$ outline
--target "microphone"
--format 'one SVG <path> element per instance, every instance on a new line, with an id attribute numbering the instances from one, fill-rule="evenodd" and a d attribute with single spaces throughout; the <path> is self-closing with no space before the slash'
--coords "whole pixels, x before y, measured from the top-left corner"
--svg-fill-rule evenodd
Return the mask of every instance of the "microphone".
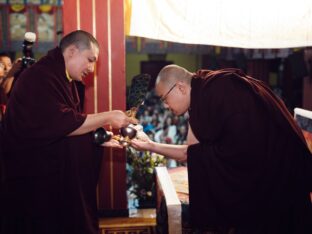
<path id="1" fill-rule="evenodd" d="M 26 32 L 24 36 L 24 40 L 22 46 L 23 50 L 22 65 L 23 68 L 27 68 L 33 64 L 35 63 L 35 61 L 32 49 L 33 45 L 36 40 L 36 34 L 32 32 Z"/>

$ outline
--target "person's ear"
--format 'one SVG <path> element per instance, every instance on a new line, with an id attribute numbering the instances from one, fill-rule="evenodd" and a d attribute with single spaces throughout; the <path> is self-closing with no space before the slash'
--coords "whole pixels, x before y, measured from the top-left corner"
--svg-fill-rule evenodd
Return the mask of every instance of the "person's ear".
<path id="1" fill-rule="evenodd" d="M 177 87 L 182 94 L 186 94 L 186 90 L 187 86 L 186 88 L 186 83 L 180 81 L 177 83 Z"/>
<path id="2" fill-rule="evenodd" d="M 69 54 L 70 57 L 74 57 L 73 56 L 78 50 L 77 46 L 72 44 L 73 45 L 68 46 L 68 50 Z"/>

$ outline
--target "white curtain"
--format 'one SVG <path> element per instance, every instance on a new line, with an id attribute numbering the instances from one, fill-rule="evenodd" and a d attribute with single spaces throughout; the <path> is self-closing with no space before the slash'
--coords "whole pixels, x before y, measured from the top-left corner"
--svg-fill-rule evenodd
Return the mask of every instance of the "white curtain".
<path id="1" fill-rule="evenodd" d="M 244 48 L 288 48 L 312 46 L 312 0 L 201 0 L 132 0 L 130 5 L 131 10 L 128 35 L 181 43 L 198 44 Z"/>

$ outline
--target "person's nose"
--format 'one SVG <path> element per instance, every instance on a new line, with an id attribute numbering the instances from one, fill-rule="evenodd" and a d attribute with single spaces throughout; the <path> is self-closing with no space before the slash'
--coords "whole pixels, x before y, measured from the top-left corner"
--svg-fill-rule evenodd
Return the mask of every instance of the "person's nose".
<path id="1" fill-rule="evenodd" d="M 93 64 L 89 64 L 88 66 L 88 70 L 90 73 L 94 72 L 94 69 L 95 65 Z"/>

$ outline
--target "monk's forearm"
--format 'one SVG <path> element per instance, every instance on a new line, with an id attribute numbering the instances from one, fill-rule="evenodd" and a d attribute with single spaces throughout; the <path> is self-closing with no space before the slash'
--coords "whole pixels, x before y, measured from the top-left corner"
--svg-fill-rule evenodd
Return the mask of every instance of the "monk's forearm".
<path id="1" fill-rule="evenodd" d="M 153 142 L 150 142 L 148 149 L 148 150 L 165 156 L 166 157 L 180 161 L 186 161 L 187 157 L 187 151 L 188 145 L 181 145 L 165 144 Z"/>
<path id="2" fill-rule="evenodd" d="M 100 112 L 102 113 L 92 114 L 88 114 L 85 121 L 84 122 L 81 126 L 69 134 L 69 136 L 81 135 L 95 130 L 97 128 L 110 124 L 110 113 L 108 112 Z"/>

